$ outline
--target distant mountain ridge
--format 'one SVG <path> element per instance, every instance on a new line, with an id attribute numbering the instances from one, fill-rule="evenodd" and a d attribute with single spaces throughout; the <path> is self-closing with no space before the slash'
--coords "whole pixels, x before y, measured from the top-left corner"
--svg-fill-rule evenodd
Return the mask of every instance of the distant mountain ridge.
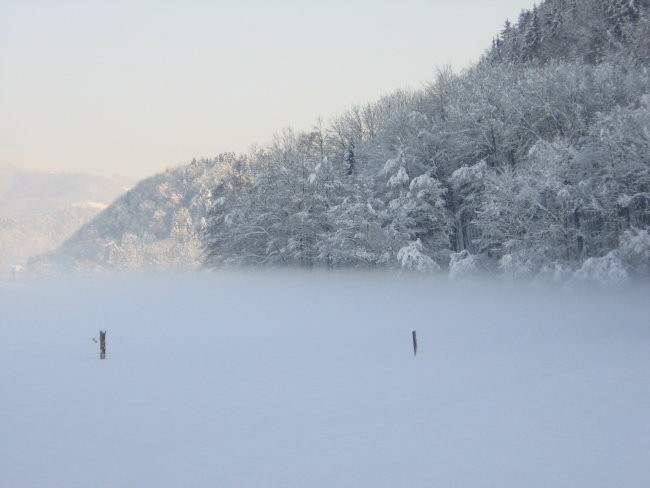
<path id="1" fill-rule="evenodd" d="M 30 268 L 40 273 L 89 272 L 142 269 L 195 268 L 202 262 L 201 235 L 206 223 L 207 213 L 212 204 L 213 191 L 231 170 L 237 159 L 233 154 L 225 154 L 213 159 L 194 160 L 190 164 L 170 169 L 141 181 L 102 211 L 91 221 L 83 225 L 57 249 L 36 258 L 30 264 Z"/>
<path id="2" fill-rule="evenodd" d="M 124 177 L 105 177 L 93 175 L 21 170 L 9 164 L 0 163 L 0 275 L 8 273 L 8 267 L 24 266 L 29 258 L 57 247 L 81 225 L 91 219 L 100 211 L 131 186 L 131 180 Z"/>
<path id="3" fill-rule="evenodd" d="M 106 177 L 87 174 L 37 171 L 24 171 L 7 164 L 0 164 L 0 217 L 5 217 L 19 219 L 29 218 L 75 204 L 79 207 L 88 201 L 90 207 L 97 203 L 105 205 L 109 204 L 119 195 L 129 189 L 132 185 L 132 180 L 125 177 Z"/>

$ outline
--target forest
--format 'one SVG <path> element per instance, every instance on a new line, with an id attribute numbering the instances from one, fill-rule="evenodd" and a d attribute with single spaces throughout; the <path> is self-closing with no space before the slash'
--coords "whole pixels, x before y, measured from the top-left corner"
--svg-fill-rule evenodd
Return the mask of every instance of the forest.
<path id="1" fill-rule="evenodd" d="M 648 0 L 546 0 L 529 11 L 522 11 L 516 23 L 506 21 L 482 57 L 462 73 L 441 67 L 433 80 L 418 90 L 398 90 L 369 104 L 357 105 L 329 121 L 318 120 L 307 130 L 283 129 L 269 143 L 258 145 L 245 154 L 225 153 L 213 158 L 200 158 L 142 181 L 78 231 L 57 250 L 34 260 L 30 267 L 40 272 L 224 267 L 379 268 L 445 273 L 454 278 L 483 273 L 554 282 L 595 281 L 607 286 L 650 276 L 650 40 Z"/>
<path id="2" fill-rule="evenodd" d="M 283 130 L 270 143 L 241 156 L 230 155 L 223 178 L 212 191 L 214 198 L 204 230 L 205 263 L 208 267 L 259 265 L 314 267 L 396 267 L 419 270 L 448 271 L 452 277 L 487 272 L 560 281 L 585 278 L 615 284 L 650 272 L 650 103 L 648 2 L 631 0 L 547 0 L 530 11 L 523 11 L 515 25 L 507 21 L 485 56 L 462 74 L 442 69 L 423 91 L 398 91 L 371 104 L 354 107 L 325 126 L 320 120 L 308 131 Z"/>

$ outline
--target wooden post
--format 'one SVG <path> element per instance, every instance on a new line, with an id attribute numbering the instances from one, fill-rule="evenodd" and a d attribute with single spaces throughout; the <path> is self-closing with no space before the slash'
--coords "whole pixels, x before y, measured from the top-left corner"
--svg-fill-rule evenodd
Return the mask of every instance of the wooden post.
<path id="1" fill-rule="evenodd" d="M 106 331 L 104 330 L 105 331 L 100 330 L 100 359 L 105 359 L 106 355 Z"/>
<path id="2" fill-rule="evenodd" d="M 414 356 L 417 355 L 417 341 L 416 332 L 414 329 L 412 332 L 413 348 L 414 352 Z"/>

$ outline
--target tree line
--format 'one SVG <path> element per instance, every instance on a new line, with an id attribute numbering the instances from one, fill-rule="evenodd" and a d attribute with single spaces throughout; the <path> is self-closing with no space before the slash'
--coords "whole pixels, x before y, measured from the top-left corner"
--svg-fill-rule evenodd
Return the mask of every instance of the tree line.
<path id="1" fill-rule="evenodd" d="M 270 143 L 233 160 L 227 176 L 212 190 L 215 197 L 204 234 L 205 265 L 278 265 L 342 267 L 399 267 L 423 270 L 449 270 L 453 275 L 484 270 L 523 276 L 549 276 L 556 279 L 594 274 L 609 280 L 648 273 L 650 254 L 650 205 L 650 99 L 648 69 L 648 1 L 549 0 L 521 14 L 518 24 L 507 24 L 479 63 L 461 74 L 442 69 L 425 90 L 398 91 L 371 104 L 354 107 L 325 126 L 320 121 L 309 131 L 284 130 Z"/>

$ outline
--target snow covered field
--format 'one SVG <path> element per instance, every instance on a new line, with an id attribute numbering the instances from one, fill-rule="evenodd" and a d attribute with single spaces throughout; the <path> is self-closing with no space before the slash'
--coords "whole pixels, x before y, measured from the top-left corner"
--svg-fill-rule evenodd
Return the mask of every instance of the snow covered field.
<path id="1" fill-rule="evenodd" d="M 485 487 L 646 488 L 650 483 L 650 304 L 648 289 L 612 291 L 569 291 L 445 282 L 380 274 L 257 274 L 242 274 L 108 278 L 85 282 L 41 283 L 27 288 L 0 286 L 0 486 L 9 488 L 166 487 Z M 107 329 L 108 358 L 101 362 L 95 342 L 99 329 Z M 410 331 L 418 330 L 419 352 L 414 358 Z"/>

